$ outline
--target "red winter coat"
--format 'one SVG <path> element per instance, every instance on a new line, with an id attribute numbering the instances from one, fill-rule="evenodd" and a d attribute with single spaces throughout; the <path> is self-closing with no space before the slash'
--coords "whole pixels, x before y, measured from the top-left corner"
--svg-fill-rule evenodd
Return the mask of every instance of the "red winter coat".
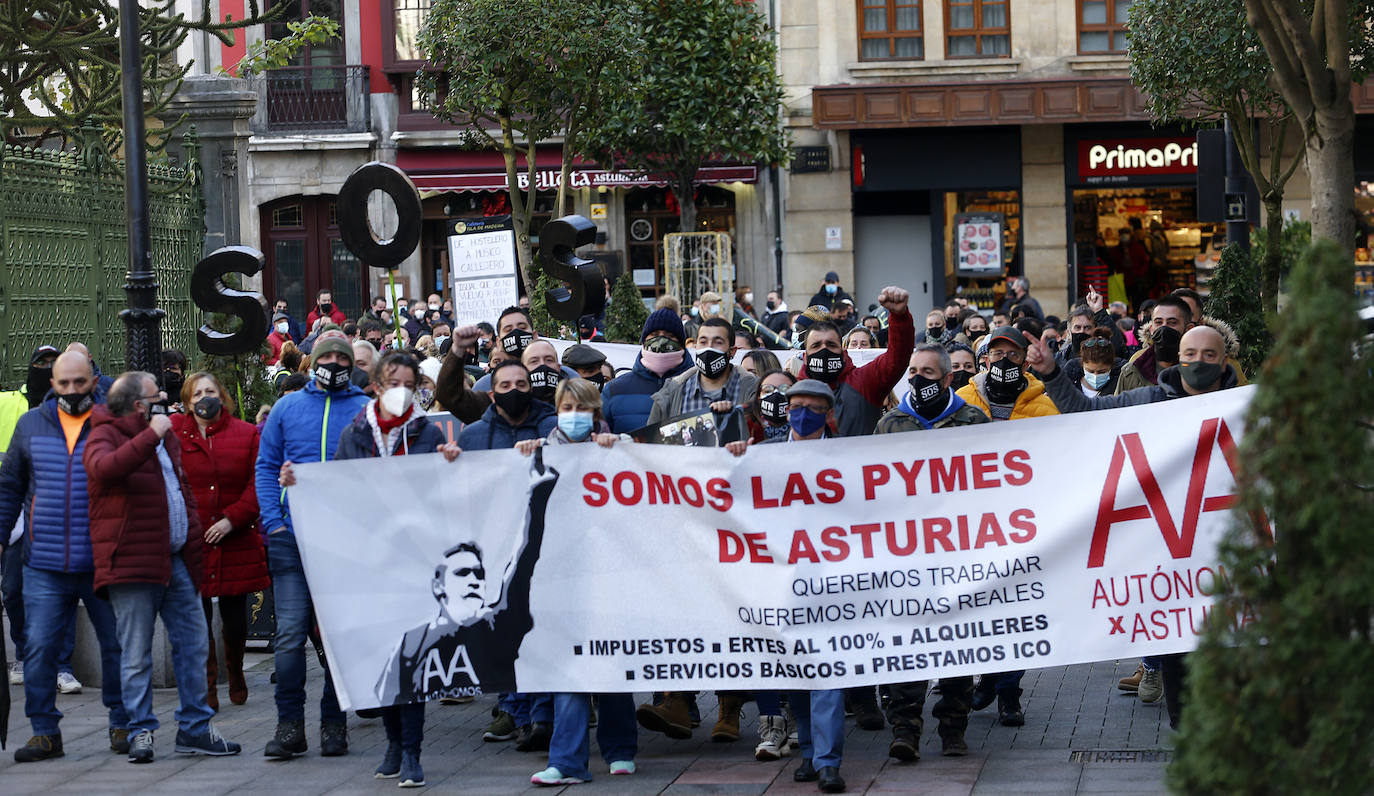
<path id="1" fill-rule="evenodd" d="M 94 408 L 83 458 L 90 501 L 90 531 L 94 562 L 94 588 L 99 596 L 106 596 L 105 588 L 113 584 L 138 583 L 169 584 L 171 573 L 171 562 L 168 503 L 156 447 L 163 444 L 178 475 L 188 514 L 188 532 L 182 555 L 192 580 L 199 586 L 203 530 L 198 520 L 195 501 L 182 466 L 180 447 L 173 433 L 160 440 L 143 416 L 136 414 L 115 418 L 103 404 Z"/>
<path id="2" fill-rule="evenodd" d="M 257 526 L 259 511 L 254 480 L 254 468 L 258 453 L 259 433 L 257 427 L 222 411 L 220 417 L 207 428 L 207 437 L 202 437 L 194 416 L 182 414 L 172 416 L 173 428 L 182 450 L 182 460 L 187 479 L 193 491 L 201 525 L 207 528 L 226 517 L 234 527 L 218 545 L 203 544 L 204 565 L 200 589 L 204 597 L 243 595 L 265 589 L 270 585 L 264 547 Z"/>
<path id="3" fill-rule="evenodd" d="M 322 317 L 327 317 L 329 322 L 331 322 L 342 327 L 347 321 L 345 314 L 335 305 L 328 316 L 324 316 L 318 303 L 315 308 L 308 313 L 305 334 L 309 335 L 313 331 L 316 320 Z"/>

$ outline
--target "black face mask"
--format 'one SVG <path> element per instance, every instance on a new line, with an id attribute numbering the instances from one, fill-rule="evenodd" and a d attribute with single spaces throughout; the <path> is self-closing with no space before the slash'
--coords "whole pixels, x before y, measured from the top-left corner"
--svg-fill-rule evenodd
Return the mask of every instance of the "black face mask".
<path id="1" fill-rule="evenodd" d="M 511 418 L 522 418 L 528 411 L 533 399 L 532 392 L 516 390 L 502 393 L 493 393 L 493 400 L 498 408 Z"/>
<path id="2" fill-rule="evenodd" d="M 56 394 L 57 406 L 67 414 L 73 416 L 79 416 L 91 410 L 94 404 L 94 392 L 77 392 L 77 393 Z"/>
<path id="3" fill-rule="evenodd" d="M 1013 404 L 1024 388 L 1026 383 L 1021 366 L 1006 359 L 1002 359 L 991 363 L 985 385 L 989 399 L 996 403 L 1003 404 Z"/>
<path id="4" fill-rule="evenodd" d="M 939 340 L 943 336 L 945 327 L 941 324 L 936 326 L 927 326 L 927 336 L 931 339 Z"/>
<path id="5" fill-rule="evenodd" d="M 954 370 L 950 385 L 950 389 L 957 392 L 970 382 L 974 374 L 968 371 L 962 370 Z"/>
<path id="6" fill-rule="evenodd" d="M 561 371 L 547 365 L 543 365 L 530 371 L 529 377 L 531 385 L 531 393 L 534 398 L 548 403 L 552 403 L 559 383 L 563 377 Z"/>
<path id="7" fill-rule="evenodd" d="M 350 384 L 352 366 L 335 362 L 317 365 L 314 369 L 315 382 L 320 389 L 332 392 L 346 389 Z"/>
<path id="8" fill-rule="evenodd" d="M 933 380 L 917 374 L 909 380 L 912 391 L 913 401 L 921 414 L 927 417 L 931 417 L 943 410 L 949 401 L 947 389 L 941 387 L 939 379 Z"/>
<path id="9" fill-rule="evenodd" d="M 182 375 L 169 371 L 164 371 L 164 385 L 163 389 L 167 396 L 169 403 L 174 403 L 180 400 L 179 397 L 184 383 L 184 379 Z"/>
<path id="10" fill-rule="evenodd" d="M 827 383 L 833 382 L 844 368 L 844 358 L 842 354 L 826 349 L 821 349 L 815 353 L 808 355 L 806 359 L 806 368 L 808 376 Z"/>
<path id="11" fill-rule="evenodd" d="M 324 303 L 320 305 L 321 313 L 323 315 L 329 315 L 333 312 L 333 307 L 332 303 Z"/>
<path id="12" fill-rule="evenodd" d="M 604 386 L 607 380 L 605 374 L 601 372 L 583 378 L 597 385 L 599 388 Z"/>
<path id="13" fill-rule="evenodd" d="M 700 349 L 696 354 L 696 364 L 701 373 L 708 378 L 716 378 L 723 374 L 729 365 L 729 358 L 727 354 L 714 349 Z"/>
<path id="14" fill-rule="evenodd" d="M 193 410 L 195 415 L 203 419 L 210 420 L 219 416 L 222 408 L 222 403 L 220 398 L 216 396 L 205 396 L 193 405 Z"/>
<path id="15" fill-rule="evenodd" d="M 766 302 L 767 309 L 771 311 L 776 310 L 778 304 L 777 301 L 769 299 Z"/>
<path id="16" fill-rule="evenodd" d="M 1223 373 L 1223 365 L 1215 363 L 1197 361 L 1189 363 L 1182 362 L 1178 364 L 1182 379 L 1187 385 L 1200 392 L 1206 391 L 1220 379 Z"/>
<path id="17" fill-rule="evenodd" d="M 51 367 L 29 366 L 26 382 L 26 395 L 29 408 L 33 408 L 39 405 L 43 400 L 50 388 L 51 382 Z"/>
<path id="18" fill-rule="evenodd" d="M 788 409 L 788 399 L 785 393 L 775 392 L 761 397 L 760 402 L 760 416 L 779 425 L 787 422 Z"/>
<path id="19" fill-rule="evenodd" d="M 500 338 L 501 345 L 505 353 L 512 356 L 519 357 L 527 346 L 533 341 L 534 337 L 531 332 L 520 329 L 512 329 Z"/>
<path id="20" fill-rule="evenodd" d="M 1071 350 L 1076 353 L 1080 350 L 1082 342 L 1089 337 L 1089 333 L 1079 332 L 1071 334 Z"/>
<path id="21" fill-rule="evenodd" d="M 1152 332 L 1151 338 L 1157 362 L 1177 363 L 1182 334 L 1178 331 L 1168 326 L 1162 326 Z"/>

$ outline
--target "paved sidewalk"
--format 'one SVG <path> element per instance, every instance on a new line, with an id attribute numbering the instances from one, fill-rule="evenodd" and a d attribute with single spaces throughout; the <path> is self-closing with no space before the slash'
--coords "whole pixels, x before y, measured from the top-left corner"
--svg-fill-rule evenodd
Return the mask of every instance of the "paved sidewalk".
<path id="1" fill-rule="evenodd" d="M 851 793 L 890 794 L 1080 793 L 1163 793 L 1165 765 L 1158 752 L 1173 749 L 1163 705 L 1145 705 L 1115 689 L 1117 679 L 1135 671 L 1135 660 L 1030 671 L 1024 679 L 1026 726 L 1012 729 L 997 725 L 995 707 L 972 714 L 967 735 L 969 757 L 942 758 L 933 720 L 928 715 L 920 762 L 901 765 L 885 756 L 890 732 L 864 732 L 850 722 L 842 771 Z M 157 761 L 150 765 L 135 765 L 108 751 L 105 714 L 97 689 L 88 686 L 82 695 L 58 696 L 66 757 L 22 766 L 13 762 L 12 751 L 29 737 L 21 686 L 10 686 L 14 704 L 8 749 L 0 758 L 0 793 L 13 794 L 227 794 L 396 794 L 395 780 L 375 781 L 371 775 L 386 743 L 380 721 L 350 717 L 350 756 L 327 759 L 318 756 L 318 698 L 322 675 L 311 655 L 307 724 L 310 752 L 289 762 L 270 761 L 261 754 L 275 727 L 270 655 L 249 654 L 249 703 L 231 706 L 221 685 L 222 709 L 215 722 L 227 737 L 243 744 L 245 753 L 235 758 L 182 757 L 173 753 L 175 690 L 158 690 L 154 704 L 164 727 L 157 733 Z M 481 742 L 493 697 L 462 706 L 431 705 L 428 711 L 422 761 L 431 792 L 474 794 L 557 793 L 590 794 L 816 794 L 815 785 L 791 782 L 795 758 L 760 764 L 751 759 L 757 723 L 754 705 L 746 706 L 743 739 L 733 744 L 711 744 L 708 730 L 715 717 L 715 695 L 703 693 L 699 698 L 705 724 L 688 742 L 642 733 L 637 775 L 611 778 L 593 747 L 594 783 L 566 788 L 534 788 L 528 778 L 547 764 L 545 755 L 517 753 L 512 744 Z M 1074 762 L 1085 753 L 1150 751 L 1153 762 Z M 1129 755 L 1088 754 L 1089 758 Z"/>

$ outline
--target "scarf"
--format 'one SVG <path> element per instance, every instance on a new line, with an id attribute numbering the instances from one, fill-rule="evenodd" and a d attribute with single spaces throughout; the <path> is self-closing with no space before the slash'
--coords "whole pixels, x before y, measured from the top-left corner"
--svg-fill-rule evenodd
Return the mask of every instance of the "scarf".
<path id="1" fill-rule="evenodd" d="M 366 418 L 373 434 L 374 442 L 381 457 L 390 456 L 395 449 L 399 438 L 402 444 L 401 456 L 408 452 L 408 442 L 404 433 L 404 427 L 412 418 L 414 414 L 414 404 L 403 415 L 389 420 L 381 418 L 377 412 L 377 401 L 373 400 L 366 406 Z"/>

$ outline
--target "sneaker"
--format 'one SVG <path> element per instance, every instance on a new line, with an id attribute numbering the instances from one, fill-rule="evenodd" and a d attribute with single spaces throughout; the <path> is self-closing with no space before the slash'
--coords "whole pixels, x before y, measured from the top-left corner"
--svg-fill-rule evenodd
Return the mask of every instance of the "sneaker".
<path id="1" fill-rule="evenodd" d="M 83 685 L 69 672 L 60 672 L 57 676 L 57 688 L 60 694 L 78 694 L 82 692 Z"/>
<path id="2" fill-rule="evenodd" d="M 424 774 L 420 764 L 419 752 L 403 751 L 398 786 L 404 788 L 422 787 L 426 785 Z"/>
<path id="3" fill-rule="evenodd" d="M 1023 689 L 1017 688 L 1012 688 L 997 692 L 997 697 L 999 716 L 998 720 L 1001 725 L 1009 727 L 1017 727 L 1025 725 L 1024 716 L 1019 699 Z"/>
<path id="4" fill-rule="evenodd" d="M 790 754 L 790 748 L 787 741 L 786 719 L 782 716 L 761 716 L 759 724 L 759 733 L 760 741 L 754 751 L 755 760 L 763 762 L 774 761 Z"/>
<path id="5" fill-rule="evenodd" d="M 117 754 L 127 754 L 129 750 L 129 730 L 122 728 L 109 728 L 108 732 L 110 747 L 111 751 Z"/>
<path id="6" fill-rule="evenodd" d="M 8 680 L 11 685 L 22 685 L 24 681 L 23 678 L 23 661 L 14 661 L 8 664 Z"/>
<path id="7" fill-rule="evenodd" d="M 965 740 L 962 736 L 941 737 L 943 756 L 966 756 L 969 752 L 967 744 Z"/>
<path id="8" fill-rule="evenodd" d="M 993 675 L 987 675 L 980 678 L 972 696 L 970 704 L 972 710 L 981 710 L 992 704 L 998 698 L 995 687 L 997 677 Z"/>
<path id="9" fill-rule="evenodd" d="M 609 764 L 609 770 L 611 775 L 631 775 L 635 774 L 637 769 L 635 761 L 620 760 L 622 761 L 614 761 Z"/>
<path id="10" fill-rule="evenodd" d="M 911 735 L 905 734 L 896 734 L 889 745 L 888 756 L 894 759 L 905 762 L 915 762 L 920 760 L 918 739 Z"/>
<path id="11" fill-rule="evenodd" d="M 56 733 L 51 735 L 36 735 L 30 738 L 26 745 L 15 751 L 14 758 L 17 763 L 32 762 L 64 756 L 61 733 Z"/>
<path id="12" fill-rule="evenodd" d="M 307 751 L 308 745 L 304 731 L 304 720 L 292 722 L 282 722 L 277 725 L 274 738 L 268 742 L 264 752 L 265 756 L 288 760 L 297 754 L 302 754 Z"/>
<path id="13" fill-rule="evenodd" d="M 547 786 L 572 785 L 585 783 L 591 780 L 564 775 L 558 768 L 550 767 L 531 776 L 531 783 L 536 785 Z"/>
<path id="14" fill-rule="evenodd" d="M 483 734 L 483 740 L 487 742 L 512 741 L 518 735 L 518 730 L 512 716 L 504 711 L 496 711 L 493 721 L 488 725 Z"/>
<path id="15" fill-rule="evenodd" d="M 131 736 L 128 757 L 129 763 L 144 764 L 153 762 L 155 757 L 154 750 L 154 736 L 152 731 L 142 730 Z"/>
<path id="16" fill-rule="evenodd" d="M 1137 665 L 1137 668 L 1133 675 L 1119 680 L 1118 685 L 1119 690 L 1129 692 L 1137 692 L 1139 688 L 1145 669 L 1143 663 Z"/>
<path id="17" fill-rule="evenodd" d="M 1144 671 L 1137 693 L 1141 703 L 1152 704 L 1159 702 L 1165 694 L 1162 679 L 1162 671 L 1158 669 L 1148 670 Z"/>
<path id="18" fill-rule="evenodd" d="M 332 756 L 343 756 L 348 754 L 349 749 L 346 725 L 337 723 L 321 723 L 321 756 L 327 757 Z"/>
<path id="19" fill-rule="evenodd" d="M 241 744 L 226 740 L 214 725 L 210 724 L 205 732 L 198 735 L 193 735 L 184 731 L 178 730 L 175 741 L 174 751 L 179 754 L 200 754 L 212 756 L 227 756 L 236 755 L 241 752 Z"/>
<path id="20" fill-rule="evenodd" d="M 399 743 L 389 743 L 382 761 L 375 770 L 375 779 L 381 779 L 397 778 L 400 773 L 402 750 Z"/>
<path id="21" fill-rule="evenodd" d="M 522 752 L 537 752 L 549 750 L 552 734 L 552 724 L 548 722 L 535 722 L 530 725 L 521 728 L 521 734 L 516 744 L 516 750 Z"/>

